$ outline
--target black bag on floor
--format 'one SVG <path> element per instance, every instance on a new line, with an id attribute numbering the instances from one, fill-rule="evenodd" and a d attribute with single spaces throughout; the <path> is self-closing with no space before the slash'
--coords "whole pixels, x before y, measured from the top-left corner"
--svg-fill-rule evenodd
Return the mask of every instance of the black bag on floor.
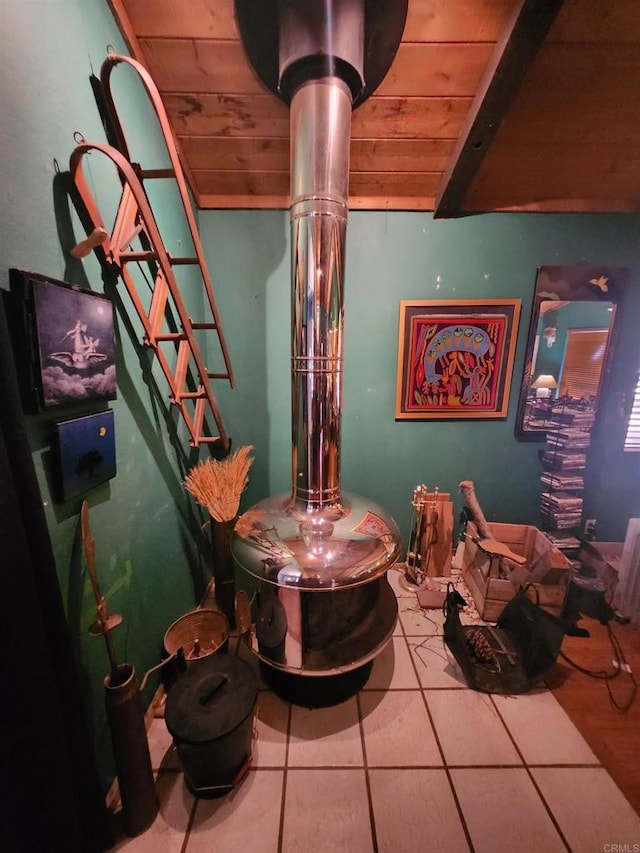
<path id="1" fill-rule="evenodd" d="M 527 595 L 528 586 L 520 589 L 506 605 L 495 626 L 483 625 L 462 626 L 459 613 L 460 596 L 449 583 L 445 603 L 444 641 L 461 668 L 470 688 L 487 693 L 517 694 L 529 691 L 541 682 L 554 664 L 560 651 L 565 631 L 564 623 L 557 617 L 543 609 Z"/>

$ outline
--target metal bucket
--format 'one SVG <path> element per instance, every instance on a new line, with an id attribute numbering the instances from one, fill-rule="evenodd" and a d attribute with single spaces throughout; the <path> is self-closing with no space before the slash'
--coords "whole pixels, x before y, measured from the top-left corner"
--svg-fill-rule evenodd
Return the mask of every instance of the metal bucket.
<path id="1" fill-rule="evenodd" d="M 229 622 L 225 615 L 219 611 L 207 609 L 199 609 L 187 613 L 171 624 L 165 633 L 163 644 L 167 657 L 162 671 L 165 688 L 168 690 L 178 676 L 182 672 L 192 663 L 207 657 L 221 650 L 227 651 L 230 629 Z"/>
<path id="2" fill-rule="evenodd" d="M 245 776 L 251 764 L 254 719 L 258 694 L 258 678 L 248 663 L 235 656 L 224 654 L 196 662 L 178 679 L 167 697 L 165 721 L 168 730 L 173 737 L 188 788 L 196 796 L 207 798 L 219 797 L 235 788 Z"/>
<path id="3" fill-rule="evenodd" d="M 166 631 L 164 637 L 164 648 L 168 655 L 176 655 L 181 648 L 186 662 L 202 658 L 214 653 L 228 642 L 230 626 L 227 617 L 219 611 L 204 609 L 189 612 L 172 623 Z"/>

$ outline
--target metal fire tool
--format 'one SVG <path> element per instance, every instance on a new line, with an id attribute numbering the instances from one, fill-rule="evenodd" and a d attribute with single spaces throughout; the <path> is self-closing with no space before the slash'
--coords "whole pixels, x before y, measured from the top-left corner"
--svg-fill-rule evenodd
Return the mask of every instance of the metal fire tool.
<path id="1" fill-rule="evenodd" d="M 410 527 L 410 533 L 406 557 L 406 574 L 409 581 L 421 585 L 425 578 L 425 568 L 422 564 L 422 540 L 424 532 L 424 513 L 428 488 L 424 483 L 414 489 L 411 505 L 412 509 L 412 521 Z"/>
<path id="2" fill-rule="evenodd" d="M 518 656 L 517 652 L 509 650 L 506 646 L 497 630 L 492 626 L 488 625 L 488 630 L 491 636 L 495 641 L 498 647 L 493 649 L 494 652 L 501 653 L 508 657 L 510 661 L 517 661 Z"/>
<path id="3" fill-rule="evenodd" d="M 437 511 L 438 507 L 439 486 L 435 486 L 428 516 L 425 527 L 426 527 L 425 534 L 421 557 L 422 563 L 422 572 L 423 578 L 434 573 L 431 566 L 433 556 L 432 550 L 438 539 L 438 533 L 437 528 L 439 516 Z"/>
<path id="4" fill-rule="evenodd" d="M 90 636 L 104 636 L 111 669 L 111 686 L 117 685 L 121 672 L 118 665 L 110 632 L 122 622 L 122 616 L 118 614 L 109 614 L 106 601 L 100 590 L 95 563 L 95 544 L 90 531 L 88 507 L 86 499 L 81 505 L 81 519 L 82 541 L 89 576 L 96 600 L 97 619 L 89 628 Z"/>
<path id="5" fill-rule="evenodd" d="M 115 761 L 122 806 L 124 830 L 131 836 L 138 835 L 152 823 L 159 809 L 159 802 L 156 792 L 145 726 L 143 707 L 133 665 L 117 663 L 110 632 L 123 621 L 119 614 L 109 614 L 105 600 L 100 590 L 95 563 L 95 545 L 90 532 L 87 501 L 83 501 L 81 509 L 81 526 L 83 547 L 88 570 L 97 605 L 97 619 L 88 630 L 91 636 L 104 636 L 112 672 L 105 679 L 105 705 Z"/>

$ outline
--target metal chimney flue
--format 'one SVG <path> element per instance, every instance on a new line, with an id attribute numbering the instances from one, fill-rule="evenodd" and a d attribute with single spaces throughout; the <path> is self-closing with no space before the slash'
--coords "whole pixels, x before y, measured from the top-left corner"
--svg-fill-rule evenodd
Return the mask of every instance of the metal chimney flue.
<path id="1" fill-rule="evenodd" d="M 236 15 L 247 53 L 264 83 L 290 106 L 292 338 L 291 344 L 292 428 L 292 494 L 278 495 L 259 502 L 239 519 L 232 548 L 237 563 L 257 581 L 255 651 L 262 662 L 278 672 L 308 676 L 333 675 L 361 668 L 382 650 L 391 637 L 397 616 L 395 597 L 386 580 L 386 571 L 400 555 L 400 535 L 394 520 L 378 505 L 342 490 L 340 478 L 340 444 L 343 380 L 344 281 L 348 197 L 351 117 L 354 105 L 368 95 L 367 65 L 375 81 L 391 62 L 403 31 L 406 3 L 367 4 L 364 0 L 327 0 L 321 3 L 283 0 L 276 4 L 236 0 Z M 392 51 L 388 34 L 382 35 L 381 5 L 389 8 L 395 46 Z M 277 31 L 265 6 L 276 6 Z M 367 45 L 385 56 L 367 60 Z M 277 55 L 277 69 L 274 65 L 264 39 Z"/>
<path id="2" fill-rule="evenodd" d="M 344 252 L 348 210 L 347 199 L 349 155 L 349 132 L 352 104 L 349 90 L 340 78 L 330 77 L 302 84 L 293 95 L 291 106 L 291 153 L 292 197 L 290 210 L 292 289 L 292 406 L 294 493 L 295 509 L 317 509 L 340 504 L 340 429 L 342 408 Z"/>

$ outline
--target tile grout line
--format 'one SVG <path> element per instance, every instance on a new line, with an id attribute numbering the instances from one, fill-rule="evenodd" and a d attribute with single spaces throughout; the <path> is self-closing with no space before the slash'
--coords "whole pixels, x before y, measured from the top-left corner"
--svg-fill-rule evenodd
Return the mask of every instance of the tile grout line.
<path id="1" fill-rule="evenodd" d="M 495 702 L 492 694 L 488 694 L 491 703 L 508 736 L 522 761 L 523 766 L 543 805 L 547 812 L 552 823 L 569 852 L 571 853 L 571 849 L 550 806 L 544 797 L 537 783 L 525 758 L 509 728 L 506 721 L 501 714 L 497 703 Z"/>
<path id="2" fill-rule="evenodd" d="M 474 848 L 467 825 L 447 763 L 438 733 L 428 705 L 425 689 L 422 686 L 414 655 L 412 654 L 407 635 L 404 631 L 404 626 L 402 626 L 405 641 L 418 686 L 427 715 L 442 761 L 442 769 L 444 770 L 454 801 L 460 822 L 470 851 L 474 853 Z"/>
<path id="3" fill-rule="evenodd" d="M 375 815 L 371 790 L 371 786 L 367 756 L 362 709 L 360 699 L 360 690 L 356 695 L 356 703 L 358 718 L 360 736 L 363 755 L 363 768 L 365 776 L 365 782 L 370 822 L 372 846 L 372 853 L 378 853 L 378 849 L 377 834 L 375 822 Z"/>
<path id="4" fill-rule="evenodd" d="M 525 765 L 525 769 L 530 779 L 532 784 L 548 814 L 562 841 L 565 845 L 569 853 L 572 853 L 572 849 L 560 827 L 550 806 L 537 783 L 528 765 Z"/>
<path id="5" fill-rule="evenodd" d="M 198 798 L 194 796 L 194 800 L 191 809 L 180 853 L 186 853 L 188 842 L 189 844 L 190 833 L 195 821 L 196 812 L 198 804 Z"/>
<path id="6" fill-rule="evenodd" d="M 571 849 L 554 815 L 542 794 L 525 759 L 509 729 L 508 725 L 501 715 L 496 703 L 493 701 L 493 697 L 489 693 L 489 697 L 499 719 L 506 730 L 507 734 L 513 745 L 532 784 L 549 816 L 552 823 L 566 848 L 570 851 Z M 425 696 L 425 702 L 433 730 L 440 748 L 440 744 L 436 729 L 430 714 L 426 697 L 425 691 L 433 689 L 439 690 L 446 689 L 457 689 L 455 688 L 422 688 Z M 419 643 L 415 646 L 416 654 L 420 657 L 417 651 L 419 647 L 430 640 L 433 636 L 439 636 L 439 634 L 429 634 L 425 636 L 419 635 L 415 635 L 416 638 L 421 638 Z M 449 768 L 445 761 L 445 768 L 461 817 L 462 813 L 454 785 L 449 773 Z M 405 636 L 411 657 L 415 667 L 415 661 L 411 652 L 411 648 L 407 634 L 403 624 L 402 629 Z M 471 768 L 478 769 L 478 765 L 471 765 Z M 516 767 L 519 765 L 507 765 L 504 767 Z M 557 765 L 560 767 L 566 767 L 569 765 Z M 466 832 L 466 825 L 463 820 L 463 824 Z M 442 637 L 444 642 L 444 631 Z M 493 766 L 488 765 L 487 769 Z M 469 843 L 471 844 L 470 838 L 468 838 Z M 470 689 L 467 684 L 467 689 Z M 548 765 L 553 767 L 555 765 Z"/>
<path id="7" fill-rule="evenodd" d="M 292 721 L 292 703 L 289 701 L 287 712 L 287 727 L 285 751 L 285 759 L 284 764 L 281 796 L 279 825 L 278 834 L 278 853 L 282 853 L 283 838 L 284 832 L 285 808 L 287 784 L 288 780 L 288 768 L 290 741 L 290 736 Z"/>
<path id="8" fill-rule="evenodd" d="M 498 694 L 489 694 L 490 702 L 507 734 L 522 764 L 447 764 L 437 731 L 430 712 L 429 701 L 433 692 L 433 700 L 439 693 L 442 700 L 442 690 L 450 691 L 453 699 L 455 690 L 472 690 L 466 683 L 437 687 L 424 687 L 421 683 L 419 672 L 423 672 L 422 666 L 427 666 L 420 656 L 409 643 L 415 641 L 424 647 L 436 637 L 443 642 L 443 635 L 438 633 L 425 635 L 409 634 L 398 616 L 398 630 L 393 639 L 403 637 L 418 684 L 414 687 L 375 687 L 368 691 L 366 685 L 355 694 L 357 715 L 363 759 L 362 767 L 364 771 L 373 853 L 378 853 L 379 845 L 383 843 L 382 836 L 384 827 L 381 816 L 377 816 L 381 830 L 381 842 L 377 841 L 376 818 L 372 793 L 372 783 L 379 769 L 387 773 L 391 771 L 420 770 L 425 771 L 444 770 L 464 834 L 470 850 L 474 850 L 464 817 L 452 776 L 459 770 L 496 770 L 500 771 L 524 768 L 527 774 L 525 778 L 529 779 L 543 806 L 542 815 L 547 814 L 567 851 L 572 850 L 557 822 L 549 803 L 556 801 L 549 794 L 546 799 L 532 774 L 534 769 L 602 769 L 612 779 L 611 775 L 596 758 L 594 763 L 555 764 L 551 762 L 528 763 L 524 757 L 523 751 L 518 746 L 507 721 L 509 717 L 502 702 L 497 698 Z M 442 762 L 441 765 L 369 765 L 368 760 L 364 721 L 366 717 L 367 701 L 361 698 L 363 693 L 391 693 L 400 694 L 413 693 L 417 688 L 422 694 L 422 698 Z M 282 709 L 282 717 L 285 722 L 285 750 L 282 763 L 253 769 L 258 770 L 278 770 L 282 772 L 277 848 L 278 853 L 283 853 L 284 831 L 286 814 L 289 814 L 288 820 L 292 821 L 292 813 L 286 813 L 286 796 L 288 789 L 295 791 L 296 779 L 295 773 L 288 779 L 289 770 L 317 771 L 322 770 L 353 770 L 360 769 L 355 765 L 327 766 L 323 767 L 311 765 L 299 766 L 290 766 L 293 707 L 292 703 L 287 703 Z M 181 842 L 178 834 L 176 840 L 182 853 L 186 853 L 190 845 L 190 833 L 194 830 L 194 845 L 199 830 L 195 828 L 199 806 L 198 799 L 195 797 L 188 813 L 185 831 Z M 156 784 L 161 778 L 182 773 L 173 767 L 163 768 L 161 763 L 156 769 Z M 461 787 L 462 801 L 465 801 L 463 787 Z M 397 599 L 399 603 L 408 600 L 406 596 L 402 599 Z M 519 728 L 513 723 L 516 734 L 520 732 Z M 272 827 L 275 822 L 275 814 L 272 819 Z M 504 716 L 501 712 L 501 708 L 506 711 Z M 269 688 L 264 687 L 264 692 L 268 692 Z M 528 742 L 524 742 L 526 751 Z M 544 786 L 544 777 L 540 783 Z M 489 753 L 488 758 L 495 757 Z M 275 792 L 277 805 L 277 788 Z M 434 671 L 438 663 L 434 663 Z M 374 750 L 374 742 L 370 741 Z M 570 831 L 572 825 L 567 824 Z M 392 754 L 392 759 L 398 757 Z M 536 795 L 531 795 L 533 801 Z"/>

